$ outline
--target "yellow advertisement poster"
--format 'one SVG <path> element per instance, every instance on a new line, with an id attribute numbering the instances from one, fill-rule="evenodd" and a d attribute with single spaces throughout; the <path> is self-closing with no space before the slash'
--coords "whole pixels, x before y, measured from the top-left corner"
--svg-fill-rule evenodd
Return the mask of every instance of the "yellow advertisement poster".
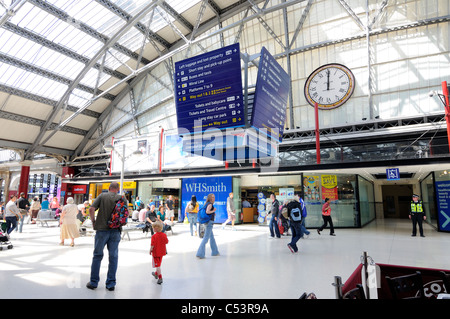
<path id="1" fill-rule="evenodd" d="M 337 176 L 335 175 L 321 175 L 322 196 L 322 199 L 328 198 L 332 201 L 338 200 L 337 180 Z"/>
<path id="2" fill-rule="evenodd" d="M 304 194 L 304 199 L 305 201 L 314 202 L 319 202 L 320 200 L 320 176 L 304 176 L 303 182 Z"/>

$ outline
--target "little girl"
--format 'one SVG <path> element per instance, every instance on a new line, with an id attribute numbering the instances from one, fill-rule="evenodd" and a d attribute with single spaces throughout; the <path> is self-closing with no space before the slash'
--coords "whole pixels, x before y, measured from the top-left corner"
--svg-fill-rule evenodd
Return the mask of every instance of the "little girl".
<path id="1" fill-rule="evenodd" d="M 167 242 L 168 244 L 168 239 L 165 233 L 162 232 L 163 226 L 162 222 L 158 220 L 152 224 L 153 229 L 155 233 L 151 236 L 151 242 L 150 255 L 153 255 L 152 262 L 153 268 L 156 268 L 156 271 L 151 274 L 156 278 L 154 279 L 158 279 L 157 283 L 160 284 L 163 282 L 162 278 L 161 269 L 161 265 L 163 256 L 167 254 L 166 247 Z"/>

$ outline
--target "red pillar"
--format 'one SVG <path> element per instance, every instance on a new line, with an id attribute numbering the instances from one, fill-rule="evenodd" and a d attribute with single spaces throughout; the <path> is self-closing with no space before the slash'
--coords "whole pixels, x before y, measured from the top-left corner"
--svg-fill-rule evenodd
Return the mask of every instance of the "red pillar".
<path id="1" fill-rule="evenodd" d="M 71 184 L 64 181 L 64 180 L 68 174 L 69 177 L 73 176 L 74 172 L 74 168 L 70 167 L 62 167 L 62 171 L 61 188 L 61 193 L 59 201 L 63 204 L 66 204 L 66 200 L 68 197 L 68 191 Z"/>
<path id="2" fill-rule="evenodd" d="M 448 86 L 446 81 L 443 81 L 442 84 L 443 93 L 444 97 L 445 107 L 445 115 L 447 126 L 447 133 L 449 148 L 449 152 L 450 150 L 450 110 L 449 91 Z"/>
<path id="3" fill-rule="evenodd" d="M 28 196 L 28 190 L 29 178 L 30 166 L 28 166 L 22 165 L 21 170 L 20 180 L 18 190 L 18 195 L 19 197 L 22 192 L 26 195 L 25 198 L 29 197 Z"/>
<path id="4" fill-rule="evenodd" d="M 315 127 L 316 145 L 316 158 L 317 164 L 320 164 L 321 159 L 320 156 L 320 137 L 319 126 L 318 103 L 315 103 Z"/>

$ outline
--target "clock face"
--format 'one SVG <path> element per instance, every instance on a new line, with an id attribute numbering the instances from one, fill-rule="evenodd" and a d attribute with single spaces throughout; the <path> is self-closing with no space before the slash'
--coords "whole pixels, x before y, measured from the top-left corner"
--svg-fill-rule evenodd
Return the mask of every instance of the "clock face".
<path id="1" fill-rule="evenodd" d="M 352 71 L 343 65 L 334 63 L 321 66 L 311 73 L 305 84 L 304 93 L 309 104 L 313 106 L 317 103 L 320 109 L 332 109 L 340 106 L 348 100 L 354 91 L 355 80 Z"/>

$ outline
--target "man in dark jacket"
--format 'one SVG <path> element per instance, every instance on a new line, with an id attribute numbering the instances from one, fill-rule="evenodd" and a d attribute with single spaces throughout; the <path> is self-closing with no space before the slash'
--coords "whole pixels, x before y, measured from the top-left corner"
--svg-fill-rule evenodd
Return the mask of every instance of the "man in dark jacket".
<path id="1" fill-rule="evenodd" d="M 302 222 L 303 216 L 304 202 L 300 200 L 297 195 L 296 198 L 288 203 L 287 206 L 288 214 L 290 219 L 290 223 L 292 234 L 291 242 L 287 244 L 288 248 L 290 249 L 292 253 L 297 253 L 298 251 L 297 243 L 299 239 L 303 236 L 302 229 Z"/>
<path id="2" fill-rule="evenodd" d="M 275 194 L 271 193 L 270 198 L 272 201 L 271 215 L 272 215 L 269 225 L 270 233 L 270 238 L 274 238 L 275 234 L 276 234 L 277 239 L 281 237 L 280 232 L 278 227 L 279 209 L 279 203 L 277 199 L 276 198 Z M 274 230 L 275 228 L 275 232 L 274 234 Z"/>

